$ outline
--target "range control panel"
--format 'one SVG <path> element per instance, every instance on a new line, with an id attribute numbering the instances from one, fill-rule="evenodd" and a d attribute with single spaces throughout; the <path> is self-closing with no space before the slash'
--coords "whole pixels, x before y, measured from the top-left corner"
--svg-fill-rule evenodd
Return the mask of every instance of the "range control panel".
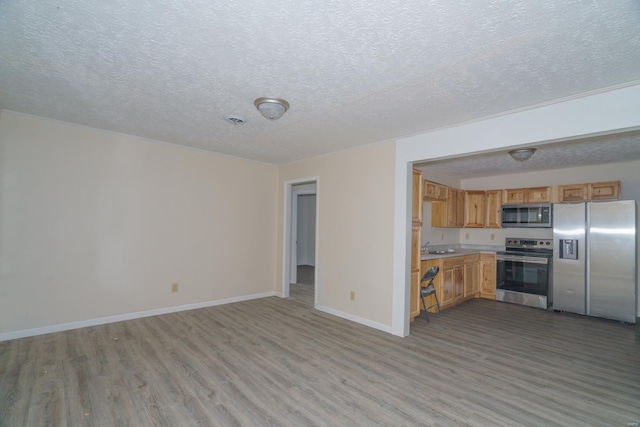
<path id="1" fill-rule="evenodd" d="M 511 238 L 505 238 L 505 246 L 508 248 L 536 249 L 543 249 L 552 250 L 553 239 L 533 239 Z"/>

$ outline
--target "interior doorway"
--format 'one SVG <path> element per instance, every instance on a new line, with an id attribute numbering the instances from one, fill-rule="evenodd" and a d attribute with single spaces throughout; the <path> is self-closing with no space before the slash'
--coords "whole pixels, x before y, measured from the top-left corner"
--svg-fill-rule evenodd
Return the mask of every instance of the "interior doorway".
<path id="1" fill-rule="evenodd" d="M 291 285 L 302 281 L 313 287 L 313 305 L 315 306 L 318 283 L 316 279 L 318 222 L 318 177 L 285 182 L 285 211 L 284 236 L 282 297 L 289 297 Z"/>

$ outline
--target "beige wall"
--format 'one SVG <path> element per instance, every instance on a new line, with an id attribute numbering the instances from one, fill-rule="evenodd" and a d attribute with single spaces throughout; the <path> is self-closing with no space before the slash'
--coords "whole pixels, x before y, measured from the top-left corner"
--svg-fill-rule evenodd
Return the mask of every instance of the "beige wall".
<path id="1" fill-rule="evenodd" d="M 276 257 L 277 167 L 107 132 L 2 111 L 0 115 L 0 332 L 23 330 L 120 314 L 251 295 L 275 291 Z M 179 282 L 179 293 L 170 293 L 172 282 Z"/>
<path id="2" fill-rule="evenodd" d="M 280 167 L 278 212 L 278 265 L 282 265 L 282 229 L 284 214 L 284 188 L 287 181 L 319 176 L 317 199 L 318 214 L 317 271 L 317 305 L 342 314 L 389 326 L 391 322 L 391 292 L 393 245 L 394 143 L 389 142 L 355 149 Z M 277 284 L 282 285 L 282 272 L 280 267 L 277 277 Z M 355 292 L 355 298 L 352 302 L 349 297 L 350 290 Z"/>

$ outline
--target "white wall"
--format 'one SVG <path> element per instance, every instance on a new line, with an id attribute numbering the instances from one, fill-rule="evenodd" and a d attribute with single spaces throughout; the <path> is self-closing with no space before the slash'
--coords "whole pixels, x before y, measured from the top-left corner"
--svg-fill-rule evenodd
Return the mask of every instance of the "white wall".
<path id="1" fill-rule="evenodd" d="M 396 144 L 395 179 L 393 298 L 392 333 L 402 336 L 409 334 L 410 236 L 410 205 L 411 169 L 413 163 L 434 159 L 511 147 L 518 147 L 533 144 L 537 145 L 582 137 L 640 129 L 640 85 L 636 84 L 582 96 L 526 110 L 400 139 Z"/>
<path id="2" fill-rule="evenodd" d="M 111 316 L 210 301 L 275 293 L 277 167 L 83 127 L 2 111 L 0 115 L 0 334 Z M 173 282 L 179 283 L 179 293 L 171 293 L 170 288 Z"/>

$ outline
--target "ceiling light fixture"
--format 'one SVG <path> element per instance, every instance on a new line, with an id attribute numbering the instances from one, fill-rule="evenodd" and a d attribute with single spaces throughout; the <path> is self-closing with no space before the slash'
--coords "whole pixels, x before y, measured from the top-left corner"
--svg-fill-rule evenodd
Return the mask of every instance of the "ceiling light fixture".
<path id="1" fill-rule="evenodd" d="M 276 120 L 280 118 L 287 111 L 289 107 L 289 103 L 283 99 L 275 98 L 262 97 L 255 100 L 254 104 L 263 116 L 269 120 Z"/>
<path id="2" fill-rule="evenodd" d="M 524 161 L 528 159 L 536 152 L 536 148 L 524 148 L 522 149 L 518 149 L 509 151 L 509 153 L 513 159 L 517 160 L 518 161 Z"/>

